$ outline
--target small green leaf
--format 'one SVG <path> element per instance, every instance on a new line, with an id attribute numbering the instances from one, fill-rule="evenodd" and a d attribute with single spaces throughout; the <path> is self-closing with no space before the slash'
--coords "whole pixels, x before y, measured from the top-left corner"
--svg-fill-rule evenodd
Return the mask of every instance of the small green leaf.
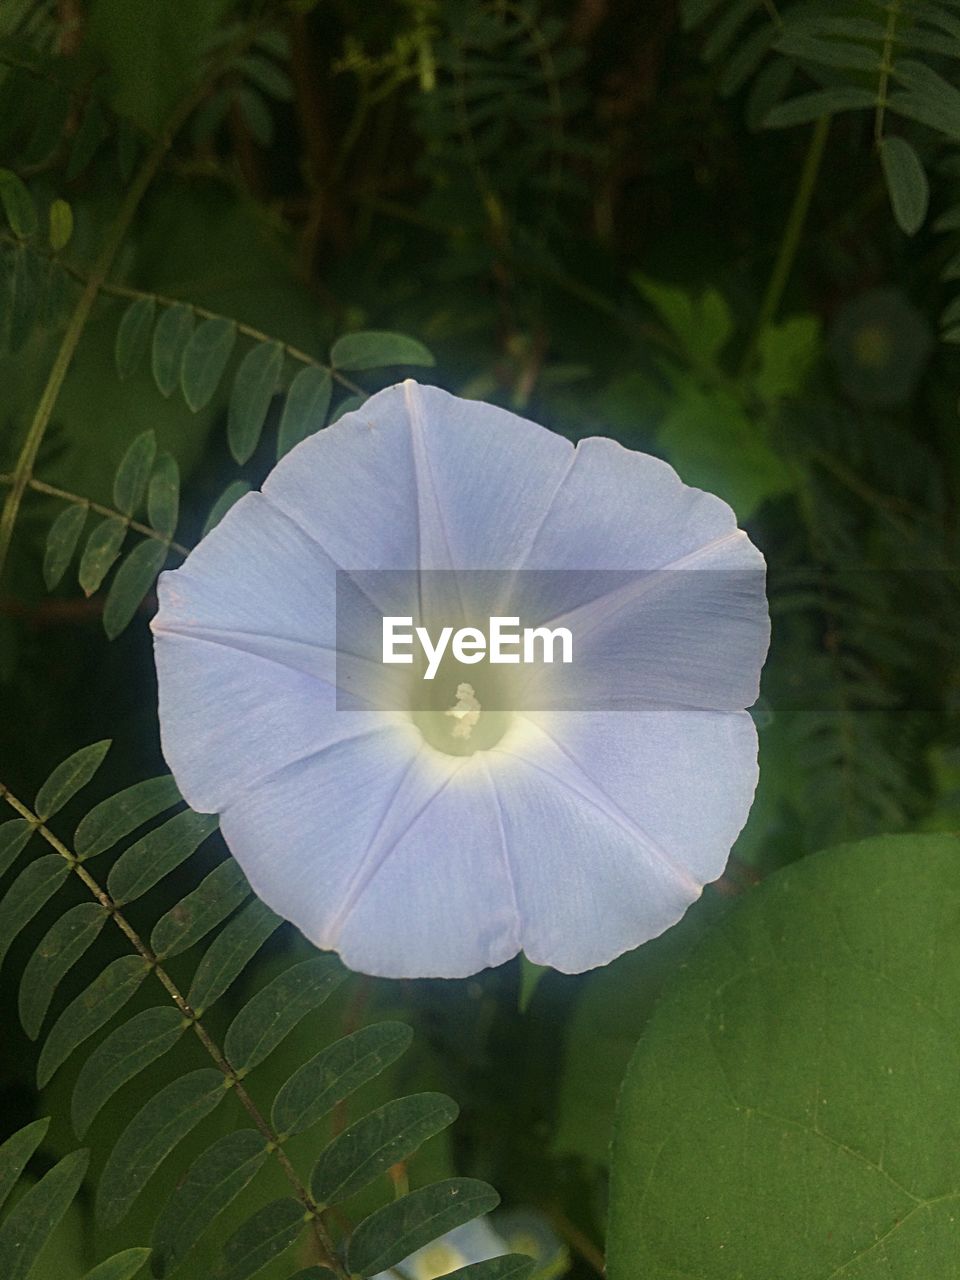
<path id="1" fill-rule="evenodd" d="M 119 512 L 132 517 L 142 501 L 156 454 L 156 437 L 154 431 L 147 430 L 136 437 L 128 447 L 118 467 L 113 483 L 113 501 Z"/>
<path id="2" fill-rule="evenodd" d="M 108 874 L 107 886 L 110 896 L 117 905 L 124 905 L 143 895 L 171 871 L 192 855 L 204 840 L 218 827 L 217 815 L 202 815 L 188 809 L 175 815 L 159 827 L 147 833 L 127 849 L 117 860 Z"/>
<path id="3" fill-rule="evenodd" d="M 88 509 L 85 504 L 69 505 L 57 516 L 48 533 L 46 541 L 43 568 L 44 580 L 48 590 L 52 590 L 61 580 L 75 553 L 78 541 L 86 520 Z"/>
<path id="4" fill-rule="evenodd" d="M 32 195 L 19 177 L 9 169 L 0 169 L 0 202 L 3 206 L 8 221 L 15 235 L 22 239 L 28 239 L 35 235 L 38 228 L 38 219 Z"/>
<path id="5" fill-rule="evenodd" d="M 226 926 L 209 947 L 197 968 L 187 996 L 188 1005 L 199 1015 L 211 1006 L 232 984 L 266 940 L 281 925 L 281 918 L 274 913 L 258 898 L 251 902 Z"/>
<path id="6" fill-rule="evenodd" d="M 914 148 L 903 137 L 891 136 L 883 139 L 881 150 L 881 163 L 894 215 L 899 226 L 908 235 L 914 235 L 924 223 L 928 211 L 930 191 L 927 175 Z"/>
<path id="7" fill-rule="evenodd" d="M 155 315 L 155 301 L 153 297 L 145 297 L 134 300 L 124 312 L 118 327 L 115 348 L 115 361 L 118 374 L 121 380 L 126 380 L 136 372 L 148 348 Z"/>
<path id="8" fill-rule="evenodd" d="M 86 989 L 71 1001 L 59 1016 L 46 1037 L 37 1067 L 38 1086 L 43 1089 L 60 1066 L 80 1044 L 101 1028 L 135 994 L 149 971 L 147 964 L 140 955 L 124 955 L 111 962 Z"/>
<path id="9" fill-rule="evenodd" d="M 273 139 L 273 121 L 269 108 L 260 93 L 246 86 L 242 86 L 234 92 L 234 102 L 239 113 L 254 139 L 263 147 L 269 147 Z"/>
<path id="10" fill-rule="evenodd" d="M 74 1130 L 81 1138 L 100 1110 L 121 1087 L 176 1044 L 191 1023 L 172 1004 L 144 1010 L 110 1033 L 85 1062 L 75 1085 L 72 1101 L 71 1114 Z"/>
<path id="11" fill-rule="evenodd" d="M 131 1280 L 142 1268 L 150 1256 L 150 1248 L 134 1247 L 123 1251 L 100 1263 L 85 1275 L 84 1280 Z"/>
<path id="12" fill-rule="evenodd" d="M 537 1265 L 535 1260 L 528 1255 L 513 1253 L 467 1265 L 449 1273 L 445 1280 L 528 1280 L 535 1270 Z M 546 1274 L 553 1274 L 548 1270 Z"/>
<path id="13" fill-rule="evenodd" d="M 179 383 L 183 354 L 194 330 L 194 313 L 187 304 L 177 303 L 163 312 L 155 328 L 152 347 L 152 373 L 157 386 L 163 396 L 169 397 Z"/>
<path id="14" fill-rule="evenodd" d="M 92 595 L 100 586 L 119 554 L 127 532 L 127 522 L 119 517 L 109 516 L 100 521 L 93 529 L 88 538 L 81 558 L 78 577 L 80 585 L 86 596 Z"/>
<path id="15" fill-rule="evenodd" d="M 40 1119 L 17 1131 L 0 1146 L 0 1208 L 1 1210 L 29 1160 L 36 1150 L 46 1134 L 50 1121 L 49 1117 Z"/>
<path id="16" fill-rule="evenodd" d="M 33 953 L 24 970 L 19 989 L 19 1016 L 25 1031 L 31 1039 L 36 1039 L 56 989 L 63 977 L 94 942 L 108 919 L 108 911 L 97 902 L 85 902 L 71 908 L 52 925 Z"/>
<path id="17" fill-rule="evenodd" d="M 211 509 L 203 528 L 202 534 L 203 538 L 218 524 L 233 505 L 251 489 L 249 482 L 238 480 L 231 483 L 216 501 Z"/>
<path id="18" fill-rule="evenodd" d="M 224 1045 L 226 1057 L 236 1071 L 245 1073 L 267 1057 L 307 1013 L 321 1005 L 343 979 L 346 972 L 334 956 L 326 955 L 304 961 L 284 971 L 253 996 L 234 1018 L 226 1034 Z"/>
<path id="19" fill-rule="evenodd" d="M 89 783 L 101 765 L 111 745 L 111 740 L 107 739 L 89 745 L 75 752 L 54 769 L 38 791 L 35 803 L 35 812 L 43 822 L 58 812 L 78 792 Z"/>
<path id="20" fill-rule="evenodd" d="M 87 1150 L 72 1152 L 63 1159 L 19 1199 L 0 1227 L 0 1273 L 4 1280 L 26 1280 L 43 1248 L 72 1202 L 85 1176 L 89 1155 Z"/>
<path id="21" fill-rule="evenodd" d="M 49 210 L 49 242 L 53 252 L 60 252 L 69 242 L 73 233 L 73 213 L 70 204 L 61 198 L 52 200 Z"/>
<path id="22" fill-rule="evenodd" d="M 132 785 L 96 805 L 78 824 L 74 838 L 74 849 L 78 857 L 86 859 L 108 850 L 138 827 L 179 802 L 181 797 L 172 775 L 164 774 Z"/>
<path id="23" fill-rule="evenodd" d="M 216 1274 L 216 1280 L 248 1280 L 295 1242 L 306 1224 L 304 1208 L 299 1202 L 291 1198 L 283 1198 L 269 1203 L 252 1216 L 227 1240 L 223 1250 L 224 1259 Z"/>
<path id="24" fill-rule="evenodd" d="M 413 1038 L 413 1031 L 406 1023 L 382 1022 L 362 1028 L 328 1046 L 297 1070 L 278 1091 L 272 1110 L 272 1123 L 278 1134 L 287 1137 L 305 1131 L 363 1084 L 374 1078 L 407 1050 Z"/>
<path id="25" fill-rule="evenodd" d="M 323 427 L 329 407 L 332 391 L 332 381 L 329 369 L 308 367 L 300 371 L 293 380 L 286 394 L 285 404 L 278 431 L 277 458 L 282 457 L 305 438 Z"/>
<path id="26" fill-rule="evenodd" d="M 148 490 L 148 518 L 151 526 L 166 538 L 172 538 L 176 530 L 179 514 L 180 479 L 179 468 L 175 459 L 170 453 L 161 453 L 150 479 Z"/>
<path id="27" fill-rule="evenodd" d="M 493 1210 L 500 1201 L 497 1192 L 486 1183 L 470 1178 L 454 1178 L 418 1189 L 394 1201 L 370 1215 L 354 1231 L 348 1250 L 348 1265 L 351 1272 L 369 1276 L 391 1268 L 417 1250 L 464 1223 Z"/>
<path id="28" fill-rule="evenodd" d="M 15 880 L 0 904 L 0 966 L 15 938 L 64 882 L 69 871 L 68 863 L 58 853 L 43 856 L 28 864 Z"/>
<path id="29" fill-rule="evenodd" d="M 96 1199 L 96 1218 L 105 1227 L 114 1226 L 123 1219 L 153 1173 L 172 1150 L 202 1119 L 213 1111 L 226 1095 L 225 1076 L 215 1068 L 201 1068 L 176 1079 L 152 1096 L 128 1124 L 112 1149 L 101 1176 Z"/>
<path id="30" fill-rule="evenodd" d="M 334 1138 L 321 1155 L 311 1174 L 310 1190 L 319 1204 L 335 1204 L 347 1199 L 397 1163 L 408 1158 L 427 1140 L 453 1123 L 460 1110 L 452 1098 L 440 1093 L 423 1093 L 391 1100 L 356 1122 Z"/>
<path id="31" fill-rule="evenodd" d="M 874 91 L 844 85 L 803 94 L 776 105 L 766 117 L 763 123 L 765 128 L 782 128 L 815 121 L 825 116 L 847 111 L 874 108 L 877 102 Z"/>
<path id="32" fill-rule="evenodd" d="M 160 1280 L 178 1267 L 193 1246 L 224 1210 L 250 1182 L 266 1160 L 268 1149 L 263 1136 L 250 1128 L 229 1133 L 214 1143 L 195 1160 L 162 1210 L 153 1233 L 153 1274 Z"/>
<path id="33" fill-rule="evenodd" d="M 402 334 L 385 331 L 364 331 L 345 334 L 334 343 L 330 353 L 330 363 L 335 369 L 359 371 L 396 365 L 432 366 L 436 363 L 429 350 L 417 340 Z"/>
<path id="34" fill-rule="evenodd" d="M 151 948 L 159 958 L 165 959 L 183 952 L 223 921 L 250 893 L 249 885 L 238 863 L 232 857 L 228 858 L 207 875 L 200 885 L 162 916 L 152 931 L 150 941 Z"/>
<path id="35" fill-rule="evenodd" d="M 168 553 L 167 544 L 152 538 L 145 538 L 133 550 L 121 564 L 110 586 L 104 606 L 103 619 L 104 629 L 108 639 L 114 640 L 131 622 L 146 594 L 151 589 Z"/>
<path id="36" fill-rule="evenodd" d="M 237 65 L 246 78 L 259 86 L 266 94 L 280 101 L 290 101 L 293 96 L 293 87 L 289 76 L 273 62 L 256 55 L 245 55 Z"/>
<path id="37" fill-rule="evenodd" d="M 264 342 L 252 347 L 243 358 L 233 382 L 228 415 L 228 439 L 232 455 L 238 463 L 245 463 L 255 451 L 283 366 L 283 348 L 278 342 Z"/>
<path id="38" fill-rule="evenodd" d="M 106 119 L 95 98 L 91 98 L 73 140 L 66 170 L 66 179 L 69 183 L 86 170 L 108 134 Z"/>
<path id="39" fill-rule="evenodd" d="M 202 321 L 187 343 L 183 353 L 180 377 L 181 386 L 188 406 L 193 412 L 197 412 L 208 404 L 215 393 L 236 340 L 236 324 L 231 320 L 219 317 Z"/>
<path id="40" fill-rule="evenodd" d="M 10 867 L 27 844 L 35 828 L 33 824 L 27 819 L 18 817 L 0 824 L 0 877 Z"/>

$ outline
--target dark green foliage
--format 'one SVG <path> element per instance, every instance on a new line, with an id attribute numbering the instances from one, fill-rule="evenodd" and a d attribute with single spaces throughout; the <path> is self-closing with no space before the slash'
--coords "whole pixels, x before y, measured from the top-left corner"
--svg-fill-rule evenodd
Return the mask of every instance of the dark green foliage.
<path id="1" fill-rule="evenodd" d="M 160 918 L 150 936 L 151 949 L 160 958 L 168 958 L 186 950 L 226 918 L 250 894 L 249 886 L 238 864 L 231 858 L 223 862 L 202 881 L 200 885 Z"/>
<path id="2" fill-rule="evenodd" d="M 83 1149 L 65 1157 L 19 1200 L 0 1225 L 0 1273 L 8 1280 L 26 1280 L 43 1247 L 72 1202 L 86 1173 L 89 1153 Z"/>
<path id="3" fill-rule="evenodd" d="M 145 893 L 176 867 L 189 858 L 218 825 L 216 816 L 197 814 L 190 810 L 184 810 L 141 838 L 127 849 L 111 868 L 107 882 L 107 889 L 116 904 L 128 903 Z"/>
<path id="4" fill-rule="evenodd" d="M 21 1023 L 29 1037 L 36 1040 L 56 988 L 64 977 L 96 939 L 108 919 L 108 911 L 98 903 L 82 903 L 69 910 L 52 925 L 37 947 L 25 968 L 20 986 L 19 1009 Z"/>
<path id="5" fill-rule="evenodd" d="M 135 784 L 101 802 L 88 812 L 77 826 L 74 837 L 74 849 L 78 856 L 85 859 L 99 854 L 109 849 L 140 826 L 180 801 L 179 792 L 171 775 L 165 774 Z"/>
<path id="6" fill-rule="evenodd" d="M 87 509 L 84 504 L 67 506 L 58 516 L 51 526 L 47 536 L 44 563 L 44 579 L 47 587 L 50 591 L 59 583 L 73 558 L 87 515 Z"/>
<path id="7" fill-rule="evenodd" d="M 236 1016 L 227 1031 L 224 1044 L 227 1059 L 238 1073 L 245 1073 L 262 1061 L 276 1048 L 306 1014 L 323 1003 L 345 977 L 345 972 L 337 959 L 331 956 L 320 956 L 287 969 L 254 996 Z"/>
<path id="8" fill-rule="evenodd" d="M 187 995 L 187 1003 L 199 1015 L 223 995 L 240 975 L 263 944 L 280 925 L 281 919 L 257 898 L 237 914 L 212 942 L 198 966 Z"/>
<path id="9" fill-rule="evenodd" d="M 307 436 L 318 430 L 324 425 L 329 407 L 332 391 L 332 380 L 329 370 L 307 367 L 299 372 L 288 389 L 279 428 L 277 454 L 279 458 Z"/>
<path id="10" fill-rule="evenodd" d="M 292 1198 L 282 1198 L 265 1205 L 229 1238 L 224 1247 L 224 1261 L 216 1275 L 216 1280 L 245 1280 L 259 1271 L 271 1260 L 286 1251 L 298 1238 L 305 1226 L 304 1207 Z"/>
<path id="11" fill-rule="evenodd" d="M 370 1276 L 393 1266 L 411 1253 L 455 1227 L 495 1208 L 499 1202 L 499 1196 L 489 1185 L 474 1179 L 458 1178 L 444 1181 L 412 1192 L 377 1211 L 362 1223 L 351 1239 L 348 1261 L 351 1269 L 365 1276 Z"/>
<path id="12" fill-rule="evenodd" d="M 229 406 L 228 437 L 232 454 L 238 463 L 245 463 L 256 449 L 267 412 L 278 385 L 283 365 L 283 349 L 279 343 L 260 343 L 249 350 L 241 362 L 234 379 Z"/>
<path id="13" fill-rule="evenodd" d="M 104 740 L 80 749 L 55 768 L 37 792 L 35 810 L 38 817 L 45 821 L 54 815 L 80 790 L 91 780 L 103 761 L 111 744 L 109 740 Z"/>

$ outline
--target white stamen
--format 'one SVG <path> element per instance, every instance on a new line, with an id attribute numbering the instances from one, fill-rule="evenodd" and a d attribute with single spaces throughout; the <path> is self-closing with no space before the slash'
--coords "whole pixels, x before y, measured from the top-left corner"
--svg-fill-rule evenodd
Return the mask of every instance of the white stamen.
<path id="1" fill-rule="evenodd" d="M 446 710 L 443 714 L 455 718 L 455 722 L 451 730 L 453 738 L 467 739 L 471 736 L 472 730 L 479 720 L 481 712 L 481 706 L 476 696 L 472 685 L 465 683 L 458 684 L 456 691 L 457 701 L 454 706 Z"/>

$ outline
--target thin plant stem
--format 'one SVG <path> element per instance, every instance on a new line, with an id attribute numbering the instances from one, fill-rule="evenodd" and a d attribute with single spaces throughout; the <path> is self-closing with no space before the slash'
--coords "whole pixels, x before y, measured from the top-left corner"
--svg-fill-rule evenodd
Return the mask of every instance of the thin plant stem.
<path id="1" fill-rule="evenodd" d="M 877 104 L 874 122 L 874 142 L 878 152 L 883 144 L 885 116 L 890 77 L 893 69 L 893 50 L 896 37 L 896 30 L 900 14 L 901 0 L 890 0 L 887 9 L 887 16 L 880 62 L 880 75 L 877 96 Z"/>

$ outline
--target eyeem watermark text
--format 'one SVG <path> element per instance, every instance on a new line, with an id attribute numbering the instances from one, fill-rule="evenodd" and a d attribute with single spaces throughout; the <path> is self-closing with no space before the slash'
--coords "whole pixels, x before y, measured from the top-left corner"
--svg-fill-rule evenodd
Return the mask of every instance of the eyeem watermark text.
<path id="1" fill-rule="evenodd" d="M 384 616 L 382 624 L 382 661 L 389 665 L 413 665 L 414 647 L 418 642 L 427 661 L 423 678 L 433 681 L 449 645 L 453 658 L 459 663 L 471 665 L 487 661 L 496 665 L 534 664 L 540 662 L 551 664 L 556 661 L 556 649 L 559 644 L 560 662 L 567 664 L 573 661 L 573 640 L 570 628 L 520 627 L 520 616 L 491 616 L 486 633 L 478 627 L 467 626 L 456 629 L 450 626 L 441 627 L 434 642 L 427 627 L 413 625 L 413 616 Z"/>

